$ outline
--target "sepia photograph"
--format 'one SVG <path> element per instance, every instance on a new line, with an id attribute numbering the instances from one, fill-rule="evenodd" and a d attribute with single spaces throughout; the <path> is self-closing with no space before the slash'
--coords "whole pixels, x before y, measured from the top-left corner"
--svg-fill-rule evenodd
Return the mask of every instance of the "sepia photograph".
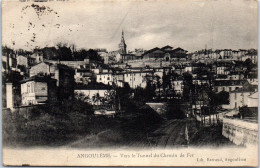
<path id="1" fill-rule="evenodd" d="M 2 162 L 3 166 L 258 166 L 258 1 L 254 0 L 86 0 L 2 0 L 2 39 L 1 50 L 2 69 Z"/>

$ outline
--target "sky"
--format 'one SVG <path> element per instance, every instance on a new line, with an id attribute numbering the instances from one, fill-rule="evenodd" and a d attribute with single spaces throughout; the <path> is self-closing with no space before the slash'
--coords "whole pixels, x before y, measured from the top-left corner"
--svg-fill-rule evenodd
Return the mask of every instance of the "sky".
<path id="1" fill-rule="evenodd" d="M 143 48 L 147 50 L 157 47 L 161 47 L 169 45 L 175 48 L 180 47 L 191 52 L 207 48 L 218 49 L 242 49 L 257 48 L 257 1 L 251 0 L 144 0 L 135 0 L 131 1 L 123 0 L 90 0 L 86 1 L 80 0 L 72 0 L 64 2 L 48 2 L 44 3 L 20 2 L 16 0 L 2 2 L 2 43 L 14 49 L 22 48 L 28 50 L 38 47 L 53 46 L 60 42 L 70 44 L 75 44 L 77 49 L 86 48 L 106 48 L 110 51 L 117 50 L 121 39 L 121 32 L 124 31 L 127 50 L 133 50 L 136 48 Z M 37 14 L 36 7 L 31 5 L 33 4 L 45 7 Z"/>

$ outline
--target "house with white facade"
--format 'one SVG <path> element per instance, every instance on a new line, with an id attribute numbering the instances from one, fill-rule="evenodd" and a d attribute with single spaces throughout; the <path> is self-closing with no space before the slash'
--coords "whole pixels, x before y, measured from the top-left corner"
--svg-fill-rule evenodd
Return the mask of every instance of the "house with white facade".
<path id="1" fill-rule="evenodd" d="M 230 102 L 229 106 L 225 108 L 234 109 L 238 109 L 239 107 L 248 106 L 255 106 L 256 103 L 255 100 L 251 103 L 249 103 L 250 100 L 257 99 L 257 95 L 254 95 L 256 91 L 257 93 L 257 87 L 248 84 L 240 88 L 239 88 L 235 90 L 230 92 L 230 97 L 229 95 Z"/>
<path id="2" fill-rule="evenodd" d="M 183 79 L 181 78 L 177 78 L 179 79 L 176 79 L 172 81 L 172 85 L 174 90 L 177 95 L 182 95 L 183 94 L 183 90 L 184 86 L 183 83 Z"/>
<path id="3" fill-rule="evenodd" d="M 57 99 L 57 95 L 56 80 L 49 77 L 32 77 L 21 81 L 21 89 L 22 105 L 34 105 L 39 104 L 52 103 L 56 101 Z"/>
<path id="4" fill-rule="evenodd" d="M 134 89 L 138 87 L 145 88 L 147 84 L 147 83 L 146 79 L 147 75 L 153 74 L 153 71 L 126 71 L 127 72 L 123 72 L 124 76 L 124 82 L 128 83 L 130 87 Z"/>
<path id="5" fill-rule="evenodd" d="M 249 107 L 258 107 L 258 91 L 254 93 L 253 93 L 248 96 L 248 100 L 247 105 Z"/>
<path id="6" fill-rule="evenodd" d="M 248 81 L 246 80 L 217 80 L 215 81 L 214 82 L 214 86 L 215 92 L 219 93 L 219 92 L 223 91 L 230 92 L 235 90 L 239 88 L 241 88 L 246 84 L 248 84 Z"/>
<path id="7" fill-rule="evenodd" d="M 102 105 L 104 103 L 106 96 L 108 93 L 108 92 L 112 91 L 112 88 L 113 87 L 102 84 L 92 84 L 88 85 L 77 85 L 75 88 L 74 93 L 76 94 L 80 94 L 84 95 L 86 101 L 91 104 L 94 105 Z"/>
<path id="8" fill-rule="evenodd" d="M 114 77 L 113 79 L 113 73 L 111 72 L 105 72 L 107 73 L 102 73 L 96 74 L 96 82 L 98 83 L 102 83 L 106 85 L 112 85 L 114 80 L 113 81 Z"/>

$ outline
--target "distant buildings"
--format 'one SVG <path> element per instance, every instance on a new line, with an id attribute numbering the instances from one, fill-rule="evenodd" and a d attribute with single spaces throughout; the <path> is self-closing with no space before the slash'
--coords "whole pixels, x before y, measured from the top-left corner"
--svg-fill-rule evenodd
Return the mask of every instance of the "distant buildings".
<path id="1" fill-rule="evenodd" d="M 124 32 L 122 31 L 121 41 L 118 46 L 118 50 L 109 52 L 105 49 L 94 49 L 91 56 L 97 57 L 95 61 L 91 60 L 88 52 L 82 52 L 81 59 L 75 59 L 76 50 L 69 61 L 60 61 L 59 58 L 63 58 L 54 47 L 46 48 L 42 50 L 37 49 L 32 52 L 22 51 L 16 52 L 4 47 L 2 59 L 2 72 L 15 72 L 21 75 L 21 87 L 22 105 L 37 104 L 41 104 L 55 101 L 62 102 L 68 99 L 70 100 L 74 97 L 74 93 L 82 93 L 92 101 L 88 102 L 96 106 L 104 101 L 105 94 L 115 87 L 123 87 L 127 84 L 131 89 L 144 88 L 150 85 L 150 89 L 155 91 L 155 98 L 160 99 L 164 96 L 167 100 L 167 93 L 172 98 L 183 99 L 183 95 L 187 88 L 187 81 L 184 81 L 184 74 L 189 73 L 192 77 L 190 83 L 192 87 L 202 89 L 206 87 L 216 93 L 224 91 L 230 93 L 230 104 L 224 108 L 237 108 L 246 105 L 254 106 L 255 103 L 250 104 L 245 102 L 248 100 L 254 102 L 256 89 L 247 90 L 245 85 L 257 86 L 257 50 L 252 49 L 246 50 L 233 50 L 229 49 L 217 50 L 207 49 L 198 51 L 191 53 L 179 47 L 175 48 L 171 46 L 167 45 L 161 48 L 157 47 L 149 50 L 139 49 L 127 52 L 127 46 L 124 37 Z M 9 75 L 11 79 L 15 79 L 14 74 L 5 73 L 5 75 Z M 194 101 L 203 104 L 208 104 L 201 99 Z M 14 85 L 8 85 L 8 90 L 11 90 Z M 105 62 L 100 61 L 100 56 Z"/>
<path id="2" fill-rule="evenodd" d="M 211 49 L 208 50 L 206 49 L 204 50 L 197 51 L 192 54 L 192 60 L 196 62 L 200 62 L 200 61 L 208 59 L 207 61 L 211 60 L 212 61 L 244 61 L 249 58 L 251 59 L 253 63 L 256 63 L 257 61 L 257 50 L 253 49 L 246 50 L 242 49 L 236 50 L 228 49 L 216 50 L 214 51 Z"/>

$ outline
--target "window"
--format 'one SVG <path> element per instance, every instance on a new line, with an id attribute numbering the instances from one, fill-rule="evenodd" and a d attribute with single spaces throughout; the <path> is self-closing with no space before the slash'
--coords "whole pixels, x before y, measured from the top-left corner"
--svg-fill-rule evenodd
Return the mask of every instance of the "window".
<path id="1" fill-rule="evenodd" d="M 107 77 L 107 80 L 110 80 L 110 77 Z"/>
<path id="2" fill-rule="evenodd" d="M 229 93 L 232 89 L 231 86 L 230 88 L 229 86 Z"/>
<path id="3" fill-rule="evenodd" d="M 237 93 L 235 93 L 235 101 L 237 98 Z"/>

